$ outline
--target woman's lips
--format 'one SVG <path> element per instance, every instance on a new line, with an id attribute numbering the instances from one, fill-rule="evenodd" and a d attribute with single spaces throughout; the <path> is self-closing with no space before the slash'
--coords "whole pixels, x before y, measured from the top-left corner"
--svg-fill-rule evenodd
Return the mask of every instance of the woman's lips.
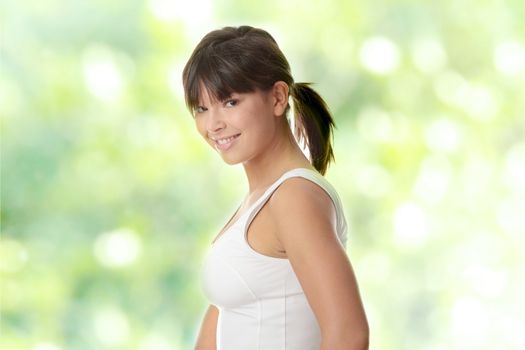
<path id="1" fill-rule="evenodd" d="M 223 138 L 218 139 L 214 140 L 215 146 L 218 150 L 222 151 L 226 151 L 227 150 L 234 144 L 236 139 L 240 136 L 240 134 L 236 134 L 229 137 Z"/>

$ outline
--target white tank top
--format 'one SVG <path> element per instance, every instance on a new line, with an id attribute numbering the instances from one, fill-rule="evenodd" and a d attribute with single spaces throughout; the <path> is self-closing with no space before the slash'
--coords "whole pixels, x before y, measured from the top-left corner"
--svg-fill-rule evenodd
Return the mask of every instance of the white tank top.
<path id="1" fill-rule="evenodd" d="M 255 251 L 246 241 L 246 230 L 250 223 L 280 184 L 287 179 L 293 177 L 302 177 L 315 183 L 325 190 L 335 204 L 337 219 L 337 235 L 342 245 L 346 248 L 347 226 L 340 199 L 331 184 L 318 172 L 305 168 L 296 168 L 285 173 L 269 187 L 257 201 L 212 243 L 204 259 L 201 270 L 201 282 L 204 293 L 211 303 L 219 309 L 216 338 L 218 350 L 319 350 L 321 341 L 319 325 L 288 259 L 267 256 Z"/>

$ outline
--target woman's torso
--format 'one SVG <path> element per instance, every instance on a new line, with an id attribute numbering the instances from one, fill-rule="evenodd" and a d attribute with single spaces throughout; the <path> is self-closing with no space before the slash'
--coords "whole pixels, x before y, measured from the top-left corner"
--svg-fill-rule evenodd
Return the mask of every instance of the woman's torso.
<path id="1" fill-rule="evenodd" d="M 334 203 L 337 215 L 337 234 L 342 245 L 346 247 L 347 227 L 340 199 L 332 186 L 316 171 L 304 168 L 296 168 L 285 173 L 277 180 L 250 206 L 240 215 L 235 215 L 227 227 L 215 240 L 207 253 L 203 263 L 201 274 L 203 290 L 210 302 L 219 308 L 219 317 L 217 327 L 217 350 L 224 350 L 297 350 L 320 349 L 320 329 L 312 310 L 288 259 L 267 254 L 286 256 L 284 252 L 279 252 L 272 239 L 258 239 L 264 235 L 259 231 L 265 227 L 264 219 L 256 230 L 251 247 L 247 235 L 248 229 L 274 191 L 287 179 L 293 177 L 302 177 L 315 183 L 325 190 Z"/>

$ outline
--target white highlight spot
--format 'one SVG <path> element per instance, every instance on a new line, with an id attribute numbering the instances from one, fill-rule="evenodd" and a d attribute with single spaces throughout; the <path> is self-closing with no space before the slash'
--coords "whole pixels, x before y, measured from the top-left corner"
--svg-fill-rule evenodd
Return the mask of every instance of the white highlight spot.
<path id="1" fill-rule="evenodd" d="M 428 147 L 434 151 L 438 151 L 453 152 L 457 150 L 462 138 L 458 124 L 448 119 L 441 118 L 432 122 L 425 130 L 425 140 Z"/>
<path id="2" fill-rule="evenodd" d="M 140 254 L 141 250 L 141 243 L 136 233 L 128 229 L 119 229 L 117 230 L 101 234 L 97 239 L 94 246 L 94 254 L 101 264 L 110 267 L 120 267 L 128 265 L 134 262 Z"/>
<path id="3" fill-rule="evenodd" d="M 464 110 L 472 117 L 478 120 L 489 120 L 493 118 L 496 114 L 499 108 L 497 101 L 493 93 L 489 87 L 476 84 L 478 85 L 471 85 L 468 90 L 463 105 Z"/>
<path id="4" fill-rule="evenodd" d="M 455 302 L 452 309 L 452 326 L 455 333 L 458 338 L 462 338 L 471 339 L 485 333 L 487 331 L 488 321 L 486 312 L 481 302 L 478 300 L 471 297 L 463 297 Z"/>
<path id="5" fill-rule="evenodd" d="M 428 234 L 427 220 L 425 212 L 421 207 L 413 203 L 408 202 L 399 206 L 395 212 L 394 221 L 395 239 L 402 245 L 407 245 L 407 246 L 420 244 L 424 241 Z"/>
<path id="6" fill-rule="evenodd" d="M 373 37 L 366 40 L 361 47 L 360 52 L 360 60 L 365 69 L 373 73 L 384 75 L 392 72 L 397 69 L 400 59 L 400 53 L 398 47 L 388 38 L 376 36 L 378 37 Z"/>
<path id="7" fill-rule="evenodd" d="M 99 46 L 88 48 L 86 51 L 83 58 L 83 70 L 85 83 L 90 93 L 99 98 L 106 101 L 112 101 L 118 99 L 122 93 L 124 83 L 123 80 L 122 75 L 112 54 L 109 49 Z"/>
<path id="8" fill-rule="evenodd" d="M 513 76 L 524 71 L 525 71 L 525 46 L 521 43 L 517 41 L 510 40 L 499 43 L 496 47 L 494 53 L 494 63 L 497 70 L 504 75 Z"/>
<path id="9" fill-rule="evenodd" d="M 129 336 L 130 331 L 128 319 L 121 311 L 113 307 L 98 309 L 94 316 L 93 323 L 95 335 L 104 345 L 111 347 L 123 346 Z"/>

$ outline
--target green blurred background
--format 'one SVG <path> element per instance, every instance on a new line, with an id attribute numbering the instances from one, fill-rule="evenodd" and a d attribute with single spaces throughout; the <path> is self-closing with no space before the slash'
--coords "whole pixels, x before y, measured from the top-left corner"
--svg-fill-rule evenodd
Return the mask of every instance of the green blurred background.
<path id="1" fill-rule="evenodd" d="M 184 105 L 180 71 L 202 35 L 221 26 L 247 24 L 264 28 L 275 37 L 290 62 L 296 82 L 311 81 L 330 106 L 336 119 L 335 147 L 336 161 L 326 175 L 342 196 L 350 229 L 347 251 L 355 267 L 371 328 L 371 350 L 525 349 L 525 293 L 525 39 L 525 4 L 522 0 L 438 1 L 331 1 L 92 0 L 2 0 L 0 13 L 1 29 L 0 105 L 1 129 L 0 350 L 125 349 L 150 350 L 191 349 L 207 303 L 198 283 L 201 261 L 212 240 L 247 191 L 242 166 L 227 166 L 200 138 Z"/>

